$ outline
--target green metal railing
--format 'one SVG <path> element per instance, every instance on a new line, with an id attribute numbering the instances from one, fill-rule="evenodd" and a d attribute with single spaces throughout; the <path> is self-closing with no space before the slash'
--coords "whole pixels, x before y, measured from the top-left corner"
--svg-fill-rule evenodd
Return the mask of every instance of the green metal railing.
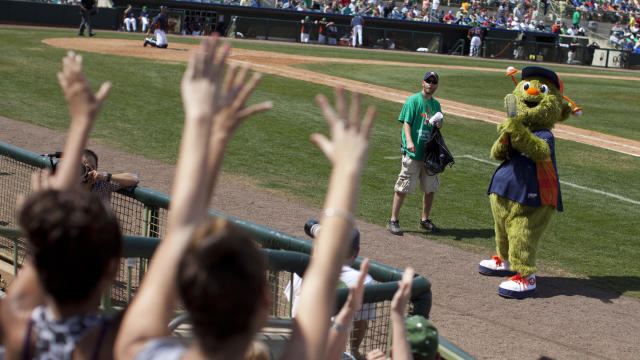
<path id="1" fill-rule="evenodd" d="M 166 217 L 170 199 L 168 195 L 141 186 L 112 194 L 111 205 L 121 225 L 124 236 L 124 253 L 119 272 L 112 286 L 103 298 L 103 307 L 122 307 L 131 301 L 146 271 L 148 262 L 166 230 Z M 13 265 L 16 274 L 28 251 L 15 222 L 16 216 L 15 199 L 18 194 L 28 194 L 31 172 L 51 166 L 49 158 L 0 142 L 0 258 Z M 212 216 L 224 217 L 253 235 L 262 247 L 269 264 L 268 277 L 272 287 L 272 317 L 290 319 L 291 305 L 283 295 L 283 290 L 295 273 L 301 275 L 306 267 L 312 247 L 312 241 L 299 238 L 268 227 L 214 211 L 209 211 Z M 397 281 L 401 279 L 402 270 L 371 261 L 369 274 L 380 284 L 365 287 L 364 302 L 374 304 L 376 319 L 369 322 L 365 338 L 360 347 L 361 353 L 377 348 L 385 350 L 388 346 L 390 301 L 397 288 Z M 419 275 L 413 280 L 411 313 L 429 316 L 431 305 L 430 281 Z M 448 353 L 447 359 L 471 359 L 469 355 L 445 340 L 441 354 Z M 338 289 L 338 308 L 344 303 L 348 294 L 348 289 Z M 357 259 L 355 267 L 359 267 L 361 259 Z"/>

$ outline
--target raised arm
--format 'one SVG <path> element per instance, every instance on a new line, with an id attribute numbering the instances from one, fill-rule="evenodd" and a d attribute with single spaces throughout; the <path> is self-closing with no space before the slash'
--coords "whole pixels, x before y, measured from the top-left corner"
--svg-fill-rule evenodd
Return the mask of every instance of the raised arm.
<path id="1" fill-rule="evenodd" d="M 177 303 L 175 281 L 178 265 L 194 229 L 206 218 L 206 210 L 211 190 L 206 187 L 215 182 L 211 179 L 216 177 L 220 166 L 209 166 L 221 162 L 228 139 L 247 115 L 244 103 L 237 106 L 238 97 L 244 94 L 245 100 L 257 84 L 257 80 L 244 85 L 244 78 L 232 78 L 246 93 L 238 92 L 225 94 L 221 89 L 224 63 L 229 51 L 229 45 L 218 46 L 218 37 L 203 39 L 200 49 L 193 54 L 183 77 L 181 86 L 185 115 L 185 123 L 172 193 L 172 200 L 168 217 L 167 235 L 154 254 L 149 270 L 136 297 L 127 312 L 116 341 L 115 350 L 117 359 L 132 359 L 149 340 L 168 335 L 168 324 Z"/>
<path id="2" fill-rule="evenodd" d="M 407 333 L 404 321 L 406 310 L 411 297 L 411 289 L 415 272 L 411 267 L 405 269 L 401 281 L 398 282 L 398 289 L 392 298 L 391 307 L 392 330 L 393 334 L 392 338 L 393 358 L 395 360 L 412 360 L 413 358 L 410 346 L 407 340 Z"/>
<path id="3" fill-rule="evenodd" d="M 79 168 L 82 153 L 85 148 L 89 134 L 101 107 L 111 88 L 111 82 L 104 82 L 95 94 L 91 90 L 83 72 L 82 57 L 70 51 L 63 59 L 63 69 L 57 75 L 58 80 L 65 97 L 71 117 L 71 121 L 63 152 L 64 157 L 55 175 L 51 177 L 50 184 L 53 189 L 65 190 L 80 185 L 79 176 L 80 178 Z"/>
<path id="4" fill-rule="evenodd" d="M 328 335 L 326 359 L 336 360 L 342 358 L 342 354 L 346 346 L 347 340 L 355 314 L 362 306 L 364 291 L 365 290 L 364 281 L 369 269 L 369 259 L 367 258 L 362 263 L 360 267 L 360 274 L 358 278 L 357 284 L 349 289 L 349 295 L 341 310 L 335 317 Z"/>
<path id="5" fill-rule="evenodd" d="M 323 225 L 323 229 L 318 236 L 310 263 L 305 273 L 305 278 L 301 290 L 295 329 L 286 354 L 286 359 L 325 359 L 327 333 L 330 319 L 335 303 L 335 291 L 342 262 L 346 258 L 349 241 L 352 231 L 361 171 L 366 160 L 369 142 L 369 135 L 375 113 L 375 108 L 369 108 L 360 122 L 360 97 L 355 93 L 348 111 L 342 88 L 336 90 L 336 112 L 328 103 L 327 98 L 319 94 L 317 101 L 329 126 L 331 136 L 331 140 L 320 134 L 313 134 L 311 138 L 333 165 L 324 206 L 324 211 L 320 221 Z"/>

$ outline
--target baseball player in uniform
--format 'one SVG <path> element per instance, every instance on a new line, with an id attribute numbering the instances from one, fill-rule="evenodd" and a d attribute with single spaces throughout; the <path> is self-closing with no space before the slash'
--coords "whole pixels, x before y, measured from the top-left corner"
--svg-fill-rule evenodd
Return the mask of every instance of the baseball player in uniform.
<path id="1" fill-rule="evenodd" d="M 328 27 L 334 24 L 335 23 L 327 21 L 327 18 L 322 18 L 322 20 L 320 21 L 316 21 L 319 27 L 318 28 L 318 43 L 322 44 L 326 44 L 327 42 L 327 37 Z"/>
<path id="2" fill-rule="evenodd" d="M 124 12 L 124 21 L 123 21 L 127 31 L 131 32 L 133 28 L 133 32 L 137 32 L 137 23 L 135 13 L 132 7 L 133 6 L 129 4 L 127 8 Z"/>
<path id="3" fill-rule="evenodd" d="M 362 32 L 364 23 L 364 19 L 362 17 L 357 11 L 357 6 L 356 8 L 356 13 L 354 17 L 352 18 L 351 23 L 352 28 L 353 32 L 352 39 L 352 46 L 354 47 L 358 46 L 362 46 Z"/>
<path id="4" fill-rule="evenodd" d="M 473 56 L 478 57 L 479 55 L 479 50 L 482 43 L 482 28 L 476 24 L 476 25 L 472 27 L 469 31 L 469 35 L 468 35 L 471 39 L 469 56 Z"/>
<path id="5" fill-rule="evenodd" d="M 306 15 L 305 19 L 301 20 L 302 25 L 301 26 L 301 38 L 300 38 L 302 43 L 308 43 L 310 38 L 311 27 L 313 23 L 310 19 L 310 17 Z"/>
<path id="6" fill-rule="evenodd" d="M 142 32 L 146 33 L 149 28 L 150 20 L 150 16 L 147 9 L 147 6 L 143 6 L 142 9 L 140 16 L 140 20 L 142 28 Z"/>
<path id="7" fill-rule="evenodd" d="M 151 26 L 147 32 L 147 36 L 149 36 L 152 29 L 154 29 L 155 40 L 154 38 L 147 37 L 144 42 L 143 46 L 151 45 L 155 47 L 162 48 L 168 48 L 168 43 L 167 38 L 165 33 L 168 27 L 167 12 L 167 6 L 160 6 L 160 12 L 153 20 Z"/>

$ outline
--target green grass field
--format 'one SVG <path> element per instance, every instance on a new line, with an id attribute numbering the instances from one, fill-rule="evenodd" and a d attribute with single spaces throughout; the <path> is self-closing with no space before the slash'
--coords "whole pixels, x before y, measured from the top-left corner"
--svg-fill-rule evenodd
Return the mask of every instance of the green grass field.
<path id="1" fill-rule="evenodd" d="M 557 139 L 557 159 L 566 211 L 555 216 L 541 243 L 538 262 L 542 269 L 589 279 L 588 283 L 640 298 L 640 237 L 635 233 L 640 212 L 640 158 Z M 273 100 L 275 109 L 246 121 L 230 145 L 224 167 L 224 172 L 252 179 L 256 184 L 301 197 L 311 205 L 320 206 L 324 195 L 329 167 L 321 152 L 310 143 L 309 135 L 314 132 L 326 132 L 326 125 L 313 100 L 316 93 L 333 94 L 330 87 L 266 74 L 250 102 Z M 88 53 L 83 53 L 86 72 L 94 89 L 103 81 L 112 80 L 113 88 L 92 135 L 119 149 L 172 163 L 176 160 L 183 115 L 178 83 L 186 64 Z M 446 230 L 436 238 L 428 234 L 429 239 L 483 253 L 491 253 L 493 248 L 493 225 L 486 190 L 496 165 L 489 160 L 489 149 L 496 136 L 495 125 L 447 115 L 443 134 L 456 159 L 456 165 L 445 172 L 433 209 L 433 220 Z M 74 30 L 2 29 L 0 35 L 3 50 L 0 54 L 0 115 L 62 131 L 68 126 L 68 112 L 55 78 L 65 51 L 44 45 L 40 39 L 75 35 Z M 437 97 L 498 109 L 502 109 L 502 99 L 514 84 L 499 73 L 468 70 L 439 69 L 438 65 L 484 66 L 494 68 L 506 68 L 504 62 L 389 52 L 365 52 L 348 49 L 331 50 L 318 46 L 307 47 L 235 41 L 235 47 L 309 55 L 419 62 L 441 74 L 442 82 Z M 570 125 L 640 140 L 640 83 L 636 81 L 591 79 L 568 76 L 565 80 L 565 93 L 586 109 L 583 118 L 569 120 Z M 399 148 L 400 126 L 396 118 L 402 105 L 365 96 L 362 103 L 377 105 L 378 111 L 368 163 L 363 174 L 358 217 L 383 226 L 390 213 L 394 182 L 399 168 Z M 409 91 L 418 91 L 424 68 L 323 64 L 304 64 L 307 69 Z M 421 199 L 416 195 L 408 197 L 401 214 L 404 230 L 416 230 Z M 570 73 L 622 74 L 604 69 L 570 68 L 550 65 L 554 70 Z M 101 33 L 101 37 L 134 38 L 127 34 Z M 171 37 L 170 42 L 182 41 L 193 44 L 196 40 Z"/>

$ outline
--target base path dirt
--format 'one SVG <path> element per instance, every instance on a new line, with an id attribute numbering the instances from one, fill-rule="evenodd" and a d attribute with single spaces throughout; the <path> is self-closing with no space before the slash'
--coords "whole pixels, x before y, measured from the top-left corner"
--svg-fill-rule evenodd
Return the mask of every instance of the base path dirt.
<path id="1" fill-rule="evenodd" d="M 496 294 L 500 279 L 478 275 L 477 265 L 483 256 L 428 240 L 433 236 L 425 233 L 407 233 L 402 237 L 390 235 L 381 224 L 372 224 L 358 221 L 356 225 L 361 232 L 361 255 L 398 268 L 413 267 L 432 282 L 433 302 L 431 318 L 442 335 L 479 359 L 536 359 L 545 356 L 556 359 L 636 359 L 640 354 L 640 301 L 588 286 L 589 280 L 542 273 L 538 276 L 538 293 L 534 297 L 519 301 L 503 299 Z M 304 238 L 303 225 L 307 219 L 319 216 L 320 210 L 304 205 L 303 201 L 257 187 L 248 180 L 225 175 L 219 183 L 211 207 L 216 210 Z M 133 171 L 140 175 L 141 185 L 163 192 L 169 192 L 174 168 L 164 163 L 118 151 L 94 140 L 89 144 L 101 157 L 101 168 L 114 172 Z M 92 39 L 67 39 L 48 42 L 64 48 L 123 55 L 183 61 L 192 47 L 180 44 L 180 49 L 164 50 L 142 48 L 140 42 Z M 44 153 L 63 148 L 64 133 L 0 117 L 0 140 L 37 153 Z M 391 90 L 383 95 L 385 99 L 395 97 L 404 102 L 401 91 Z M 239 51 L 233 54 L 233 61 L 248 61 L 241 56 Z M 270 63 L 263 56 L 262 63 L 253 67 L 266 66 Z M 460 233 L 465 229 L 446 229 L 447 232 Z M 328 76 L 316 74 L 326 85 Z M 342 79 L 340 85 L 358 84 Z M 417 213 L 415 219 L 406 219 L 407 223 L 419 221 Z M 492 232 L 492 225 L 488 223 L 486 231 Z M 481 108 L 470 111 L 487 111 Z M 276 208 L 278 216 L 273 216 Z"/>

